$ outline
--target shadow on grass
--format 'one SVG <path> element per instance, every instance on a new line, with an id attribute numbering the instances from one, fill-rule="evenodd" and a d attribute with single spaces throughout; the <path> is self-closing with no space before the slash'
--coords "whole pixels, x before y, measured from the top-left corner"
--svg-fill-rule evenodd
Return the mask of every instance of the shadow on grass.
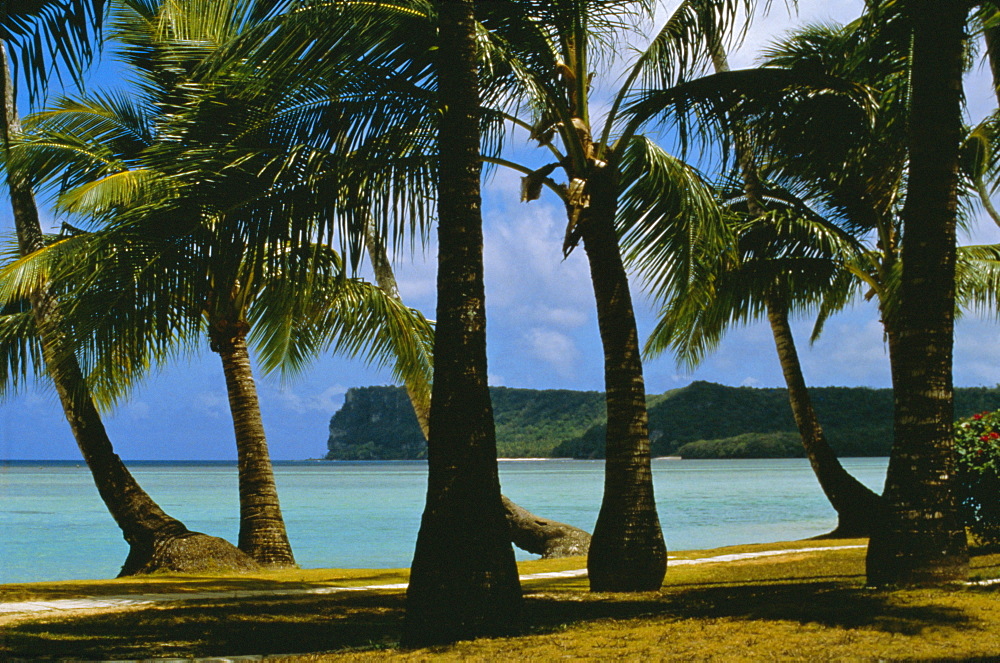
<path id="1" fill-rule="evenodd" d="M 167 575 L 160 577 L 154 575 L 120 579 L 92 586 L 86 584 L 66 583 L 35 583 L 23 586 L 12 584 L 0 587 L 0 601 L 43 600 L 54 600 L 62 598 L 88 596 L 117 596 L 159 594 L 179 594 L 195 592 L 231 592 L 264 591 L 283 592 L 336 586 L 343 587 L 384 584 L 400 582 L 400 572 L 393 570 L 366 570 L 345 575 L 317 578 L 276 578 L 244 576 L 189 576 Z"/>
<path id="2" fill-rule="evenodd" d="M 166 607 L 63 618 L 57 621 L 6 624 L 0 639 L 0 659 L 21 658 L 125 659 L 159 657 L 193 657 L 314 652 L 353 648 L 375 649 L 394 644 L 398 639 L 403 610 L 403 594 L 365 592 L 336 596 L 214 602 L 192 602 Z"/>
<path id="3" fill-rule="evenodd" d="M 318 597 L 193 602 L 161 608 L 61 618 L 57 621 L 8 624 L 0 638 L 0 658 L 104 658 L 195 657 L 262 654 L 287 654 L 392 647 L 399 639 L 403 610 L 402 592 L 366 592 Z M 564 630 L 567 626 L 595 620 L 664 619 L 669 621 L 698 619 L 781 620 L 846 629 L 863 628 L 912 636 L 929 627 L 982 628 L 960 609 L 919 601 L 902 600 L 892 593 L 867 590 L 856 585 L 826 580 L 794 583 L 767 582 L 738 585 L 674 587 L 663 593 L 632 596 L 575 592 L 529 594 L 525 613 L 532 633 L 541 634 Z"/>
<path id="4" fill-rule="evenodd" d="M 669 593 L 644 600 L 621 600 L 621 595 L 610 595 L 602 601 L 600 595 L 576 601 L 567 601 L 555 595 L 543 595 L 536 598 L 530 609 L 534 632 L 565 628 L 568 623 L 610 618 L 621 619 L 648 617 L 660 617 L 674 620 L 727 618 L 741 620 L 779 620 L 847 629 L 864 628 L 909 635 L 918 634 L 928 626 L 979 627 L 962 610 L 938 605 L 910 605 L 894 600 L 891 594 L 825 581 L 799 583 L 766 583 L 735 586 L 701 586 L 675 589 Z"/>
<path id="5" fill-rule="evenodd" d="M 160 583 L 150 585 L 149 580 L 138 580 L 132 583 L 127 580 L 116 581 L 114 587 L 117 592 L 120 588 L 122 593 L 169 593 L 181 591 L 195 591 L 199 592 L 212 591 L 254 591 L 259 590 L 276 591 L 314 588 L 328 586 L 367 585 L 399 581 L 399 571 L 367 571 L 362 574 L 340 577 L 334 577 L 317 580 L 237 576 L 227 577 L 171 576 Z M 147 576 L 152 580 L 157 580 L 156 576 Z"/>

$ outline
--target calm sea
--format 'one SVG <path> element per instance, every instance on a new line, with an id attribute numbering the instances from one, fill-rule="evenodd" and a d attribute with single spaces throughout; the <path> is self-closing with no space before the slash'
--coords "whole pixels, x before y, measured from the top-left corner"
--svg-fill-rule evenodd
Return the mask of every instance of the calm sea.
<path id="1" fill-rule="evenodd" d="M 308 568 L 396 568 L 410 565 L 426 489 L 426 464 L 418 462 L 277 462 L 274 468 L 288 533 L 299 565 Z M 672 550 L 697 549 L 744 543 L 801 539 L 832 530 L 836 520 L 805 459 L 731 460 L 658 460 L 652 461 L 657 503 L 668 546 Z M 0 461 L 0 583 L 114 577 L 127 554 L 127 545 L 99 498 L 89 474 L 81 462 Z M 167 512 L 193 529 L 235 541 L 238 530 L 238 495 L 235 463 L 132 462 L 128 465 L 142 485 Z M 591 530 L 598 512 L 603 486 L 603 461 L 546 460 L 500 462 L 503 493 L 534 513 Z M 844 467 L 879 493 L 883 487 L 886 458 L 843 459 Z M 519 551 L 519 559 L 533 558 Z"/>

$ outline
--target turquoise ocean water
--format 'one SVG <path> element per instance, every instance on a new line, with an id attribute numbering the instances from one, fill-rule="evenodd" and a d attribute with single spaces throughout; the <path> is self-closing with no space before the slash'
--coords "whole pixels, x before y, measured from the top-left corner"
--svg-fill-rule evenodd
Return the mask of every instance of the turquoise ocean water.
<path id="1" fill-rule="evenodd" d="M 414 462 L 276 462 L 275 473 L 287 529 L 297 560 L 302 567 L 393 568 L 410 565 L 426 489 L 426 463 Z M 656 460 L 652 461 L 657 504 L 669 549 L 680 550 L 805 538 L 831 530 L 836 520 L 805 459 L 729 460 Z M 81 462 L 0 461 L 0 583 L 115 577 L 127 553 L 127 546 L 99 498 L 89 474 Z M 192 529 L 236 541 L 238 529 L 238 495 L 235 463 L 132 462 L 128 465 L 141 485 L 167 511 Z M 500 462 L 502 489 L 514 501 L 537 514 L 591 530 L 599 508 L 603 486 L 603 461 L 546 460 Z M 879 493 L 883 487 L 886 458 L 843 459 L 844 467 Z M 534 557 L 519 551 L 520 560 Z"/>

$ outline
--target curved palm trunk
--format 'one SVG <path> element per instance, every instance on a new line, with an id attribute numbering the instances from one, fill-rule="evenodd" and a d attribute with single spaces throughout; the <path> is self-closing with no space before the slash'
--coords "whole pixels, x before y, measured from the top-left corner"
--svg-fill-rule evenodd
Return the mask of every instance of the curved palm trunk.
<path id="1" fill-rule="evenodd" d="M 517 505 L 506 497 L 502 496 L 505 516 L 511 531 L 511 542 L 523 550 L 549 558 L 587 555 L 591 534 L 572 526 L 537 516 Z M 395 299 L 401 302 L 395 275 L 384 244 L 376 229 L 374 219 L 370 219 L 365 229 L 366 248 L 372 264 L 377 286 Z M 429 433 L 430 399 L 429 384 L 406 381 L 405 388 L 425 440 Z"/>
<path id="2" fill-rule="evenodd" d="M 826 536 L 848 538 L 869 536 L 881 510 L 881 498 L 847 472 L 826 440 L 815 412 L 805 383 L 789 323 L 786 303 L 772 294 L 767 296 L 766 302 L 767 313 L 787 388 L 791 407 L 807 457 L 824 493 L 838 515 L 838 527 Z M 735 138 L 749 212 L 756 217 L 765 214 L 761 204 L 761 187 L 751 154 L 742 137 L 738 134 Z M 730 68 L 721 44 L 715 43 L 712 50 L 713 67 L 718 72 L 728 72 Z"/>
<path id="3" fill-rule="evenodd" d="M 902 278 L 898 321 L 894 321 L 896 350 L 892 362 L 895 404 L 894 439 L 883 496 L 886 504 L 885 522 L 871 536 L 867 557 L 867 580 L 872 585 L 934 585 L 964 579 L 968 572 L 967 538 L 959 520 L 951 484 L 953 480 L 953 402 L 952 365 L 958 154 L 961 132 L 961 105 L 964 25 L 969 7 L 966 3 L 926 0 L 912 6 L 913 32 L 909 144 L 911 158 L 903 219 Z"/>
<path id="4" fill-rule="evenodd" d="M 1000 105 L 1000 28 L 996 27 L 984 28 L 984 37 L 987 49 L 987 53 L 995 97 Z M 982 177 L 974 177 L 974 185 L 985 210 L 995 223 L 1000 227 L 1000 214 L 993 204 L 988 190 Z"/>
<path id="5" fill-rule="evenodd" d="M 612 174 L 598 169 L 589 179 L 590 206 L 583 210 L 580 231 L 589 264 L 597 307 L 599 328 L 604 354 L 607 413 L 606 456 L 604 496 L 592 537 L 588 558 L 588 572 L 591 591 L 654 591 L 660 588 L 666 571 L 667 552 L 655 504 L 650 461 L 650 448 L 645 392 L 638 336 L 628 282 L 615 232 L 616 183 Z"/>
<path id="6" fill-rule="evenodd" d="M 984 30 L 984 37 L 987 49 L 988 58 L 994 90 L 998 103 L 1000 103 L 1000 28 L 996 27 L 991 27 Z"/>
<path id="7" fill-rule="evenodd" d="M 377 286 L 395 300 L 402 302 L 393 268 L 384 243 L 375 225 L 375 217 L 370 217 L 365 227 L 365 242 L 368 254 L 371 261 Z M 425 440 L 429 435 L 430 401 L 430 387 L 422 381 L 420 385 L 407 380 L 404 385 Z"/>
<path id="8" fill-rule="evenodd" d="M 262 565 L 270 567 L 286 567 L 295 565 L 282 516 L 259 405 L 258 397 L 245 338 L 246 323 L 212 326 L 212 346 L 222 360 L 236 441 L 238 460 L 240 507 L 239 548 Z"/>
<path id="9" fill-rule="evenodd" d="M 227 541 L 188 530 L 181 522 L 166 514 L 138 484 L 114 450 L 99 413 L 90 395 L 76 356 L 59 331 L 60 319 L 57 301 L 48 293 L 38 293 L 31 298 L 34 317 L 41 340 L 44 359 L 74 437 L 93 478 L 99 494 L 130 546 L 129 553 L 119 575 L 123 576 L 158 571 L 190 572 L 218 568 L 234 570 L 252 570 L 257 565 Z M 27 255 L 44 247 L 37 206 L 30 186 L 8 162 L 7 179 L 21 256 Z M 5 46 L 0 42 L 0 84 L 4 84 L 3 97 L 5 108 L 2 135 L 4 149 L 8 150 L 10 134 L 19 130 Z"/>
<path id="10" fill-rule="evenodd" d="M 480 191 L 479 108 L 476 60 L 474 4 L 471 0 L 442 0 L 439 5 L 438 92 L 442 113 L 439 138 L 437 325 L 434 346 L 434 376 L 429 425 L 427 498 L 412 564 L 402 642 L 407 647 L 425 646 L 488 635 L 509 635 L 520 629 L 522 598 L 517 569 L 501 501 L 492 406 L 488 392 L 482 250 L 482 225 Z"/>
<path id="11" fill-rule="evenodd" d="M 517 505 L 502 495 L 503 505 L 512 543 L 522 549 L 547 559 L 587 555 L 589 550 L 591 535 L 585 531 L 569 525 L 537 516 Z"/>
<path id="12" fill-rule="evenodd" d="M 861 483 L 844 469 L 833 450 L 826 440 L 815 412 L 805 383 L 788 319 L 787 311 L 780 301 L 767 300 L 767 312 L 788 391 L 790 404 L 806 454 L 823 491 L 838 515 L 838 527 L 826 536 L 832 538 L 868 537 L 879 520 L 882 503 L 879 496 Z"/>

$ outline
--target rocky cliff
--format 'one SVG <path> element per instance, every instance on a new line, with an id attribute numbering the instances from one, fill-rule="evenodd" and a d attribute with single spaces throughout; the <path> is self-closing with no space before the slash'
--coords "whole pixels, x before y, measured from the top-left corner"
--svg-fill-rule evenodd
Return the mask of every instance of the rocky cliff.
<path id="1" fill-rule="evenodd" d="M 344 405 L 333 416 L 330 421 L 327 460 L 405 460 L 420 459 L 426 457 L 426 444 L 404 387 L 369 387 L 351 388 L 346 392 Z"/>

